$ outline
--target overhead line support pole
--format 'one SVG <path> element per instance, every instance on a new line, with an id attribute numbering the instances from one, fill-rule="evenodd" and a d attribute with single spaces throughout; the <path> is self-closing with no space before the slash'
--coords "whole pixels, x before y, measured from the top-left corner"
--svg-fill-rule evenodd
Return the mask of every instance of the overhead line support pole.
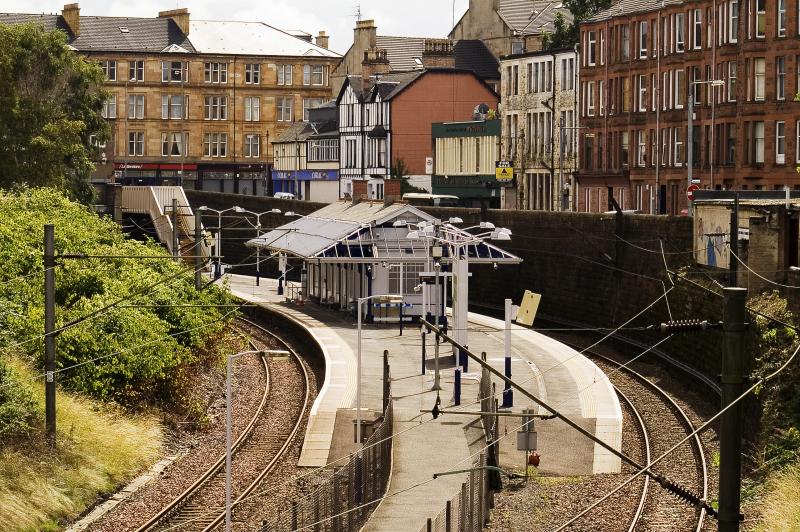
<path id="1" fill-rule="evenodd" d="M 44 265 L 45 269 L 44 282 L 45 311 L 45 416 L 47 437 L 51 445 L 56 445 L 56 393 L 55 374 L 56 366 L 55 359 L 56 355 L 55 332 L 55 271 L 54 224 L 45 224 L 44 229 Z"/>
<path id="2" fill-rule="evenodd" d="M 203 259 L 202 258 L 202 221 L 199 212 L 195 212 L 195 226 L 194 231 L 195 235 L 195 253 L 194 258 L 195 272 L 194 276 L 195 284 L 195 290 L 200 291 L 203 285 L 202 272 Z"/>
<path id="3" fill-rule="evenodd" d="M 177 261 L 180 255 L 179 237 L 178 228 L 178 207 L 177 198 L 172 198 L 172 204 L 171 206 L 172 210 L 171 214 L 172 220 L 172 254 L 175 261 Z"/>

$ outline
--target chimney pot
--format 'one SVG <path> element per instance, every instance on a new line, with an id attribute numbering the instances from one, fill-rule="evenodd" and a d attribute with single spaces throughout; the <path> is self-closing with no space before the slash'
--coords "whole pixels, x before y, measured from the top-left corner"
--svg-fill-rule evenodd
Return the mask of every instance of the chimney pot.
<path id="1" fill-rule="evenodd" d="M 424 68 L 454 68 L 455 64 L 454 45 L 452 39 L 425 39 L 423 55 L 422 60 Z"/>

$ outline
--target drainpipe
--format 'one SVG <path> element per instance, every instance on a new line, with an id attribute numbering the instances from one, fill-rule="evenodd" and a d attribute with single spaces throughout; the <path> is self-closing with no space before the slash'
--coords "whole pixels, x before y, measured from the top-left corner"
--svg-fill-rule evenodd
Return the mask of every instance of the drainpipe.
<path id="1" fill-rule="evenodd" d="M 557 111 L 556 98 L 556 82 L 555 78 L 556 66 L 556 53 L 551 51 L 552 59 L 552 74 L 551 78 L 553 106 L 552 107 L 551 130 L 551 144 L 554 139 L 553 131 L 556 120 Z M 555 150 L 551 149 L 551 163 L 550 167 L 551 187 L 549 198 L 549 204 L 553 207 L 557 204 L 553 200 L 553 186 L 555 182 Z M 561 131 L 559 127 L 559 147 L 561 144 Z M 558 190 L 560 195 L 561 183 L 559 182 Z M 555 208 L 551 208 L 550 210 L 556 210 Z"/>
<path id="2" fill-rule="evenodd" d="M 580 56 L 578 43 L 574 43 L 573 49 L 575 56 L 575 63 L 573 71 L 574 114 L 573 127 L 577 127 L 580 122 L 580 107 L 579 92 L 580 94 L 578 69 L 580 68 Z M 571 193 L 572 211 L 577 212 L 577 185 L 576 172 L 578 168 L 578 164 L 573 164 L 573 181 L 571 185 Z M 575 131 L 570 130 L 570 144 L 575 137 L 580 129 L 573 130 Z M 579 153 L 573 153 L 573 161 L 580 161 Z M 579 152 L 580 148 L 579 143 L 576 143 L 576 152 Z"/>

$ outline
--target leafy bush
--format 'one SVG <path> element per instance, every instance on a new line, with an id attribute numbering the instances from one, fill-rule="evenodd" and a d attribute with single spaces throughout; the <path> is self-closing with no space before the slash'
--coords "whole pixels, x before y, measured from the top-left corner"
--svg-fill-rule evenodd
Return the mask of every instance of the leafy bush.
<path id="1" fill-rule="evenodd" d="M 30 430 L 35 422 L 37 414 L 36 410 L 37 404 L 28 386 L 20 380 L 14 371 L 4 360 L 0 358 L 0 439 L 21 435 Z"/>
<path id="2" fill-rule="evenodd" d="M 197 362 L 196 353 L 223 328 L 223 310 L 211 307 L 169 307 L 156 305 L 202 305 L 227 303 L 229 298 L 214 286 L 199 293 L 193 288 L 193 270 L 170 260 L 105 258 L 99 259 L 62 260 L 56 270 L 56 328 L 98 311 L 98 315 L 60 333 L 57 338 L 57 367 L 70 369 L 58 375 L 60 384 L 100 399 L 116 401 L 127 406 L 181 400 L 173 396 L 171 384 L 184 366 Z M 77 253 L 103 257 L 168 255 L 161 246 L 153 242 L 143 243 L 127 239 L 117 224 L 90 211 L 55 191 L 47 189 L 31 189 L 12 193 L 0 192 L 0 247 L 5 250 L 0 257 L 0 308 L 9 309 L 0 315 L 0 358 L 7 346 L 19 344 L 35 367 L 42 368 L 44 343 L 41 334 L 43 330 L 43 224 L 55 224 L 56 254 Z M 100 310 L 124 297 L 124 306 Z M 174 278 L 138 295 L 148 287 L 169 277 Z M 149 306 L 127 307 L 139 304 Z"/>

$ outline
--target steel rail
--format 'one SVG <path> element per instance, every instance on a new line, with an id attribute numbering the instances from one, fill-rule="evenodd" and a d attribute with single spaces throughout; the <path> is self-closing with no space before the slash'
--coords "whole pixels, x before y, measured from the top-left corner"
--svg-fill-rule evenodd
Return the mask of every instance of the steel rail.
<path id="1" fill-rule="evenodd" d="M 647 427 L 640 413 L 631 400 L 616 386 L 613 387 L 617 393 L 629 407 L 633 413 L 639 427 L 641 431 L 644 442 L 645 455 L 646 463 L 649 464 L 651 460 L 651 449 Z M 635 513 L 628 528 L 628 532 L 634 532 L 643 514 L 644 508 L 647 498 L 650 480 L 650 477 L 645 475 L 641 496 Z"/>
<path id="2" fill-rule="evenodd" d="M 199 478 L 149 520 L 138 528 L 136 532 L 143 532 L 152 530 L 181 509 L 198 490 L 209 482 L 212 477 L 221 470 L 224 465 L 226 456 L 224 452 Z M 261 359 L 266 381 L 260 404 L 247 425 L 232 445 L 232 453 L 236 453 L 240 447 L 250 436 L 266 404 L 270 389 L 270 378 L 266 358 L 262 354 Z M 252 347 L 257 348 L 252 342 L 248 340 Z"/>
<path id="3" fill-rule="evenodd" d="M 678 417 L 687 428 L 690 433 L 696 429 L 686 413 L 666 391 L 643 375 L 629 367 L 624 365 L 610 357 L 593 350 L 587 350 L 585 353 L 603 360 L 625 371 L 650 388 L 660 396 L 678 413 Z M 693 438 L 694 444 L 694 454 L 696 453 L 701 477 L 702 491 L 702 499 L 707 501 L 708 493 L 708 470 L 704 450 L 698 434 L 695 434 Z M 698 517 L 697 523 L 694 529 L 697 532 L 702 530 L 706 514 L 706 510 L 701 507 Z M 560 342 L 577 349 L 582 347 L 567 341 L 559 340 Z M 650 465 L 650 455 L 648 449 L 647 464 Z"/>
<path id="4" fill-rule="evenodd" d="M 242 318 L 238 318 L 242 321 L 257 329 L 262 333 L 273 338 L 286 348 L 302 370 L 305 388 L 305 392 L 302 407 L 290 433 L 279 450 L 248 487 L 239 494 L 231 504 L 234 508 L 251 494 L 271 471 L 286 452 L 294 440 L 305 418 L 305 414 L 308 408 L 310 392 L 310 378 L 308 370 L 299 354 L 286 342 L 278 336 L 252 321 Z M 209 532 L 218 526 L 225 518 L 224 508 L 202 532 Z"/>

